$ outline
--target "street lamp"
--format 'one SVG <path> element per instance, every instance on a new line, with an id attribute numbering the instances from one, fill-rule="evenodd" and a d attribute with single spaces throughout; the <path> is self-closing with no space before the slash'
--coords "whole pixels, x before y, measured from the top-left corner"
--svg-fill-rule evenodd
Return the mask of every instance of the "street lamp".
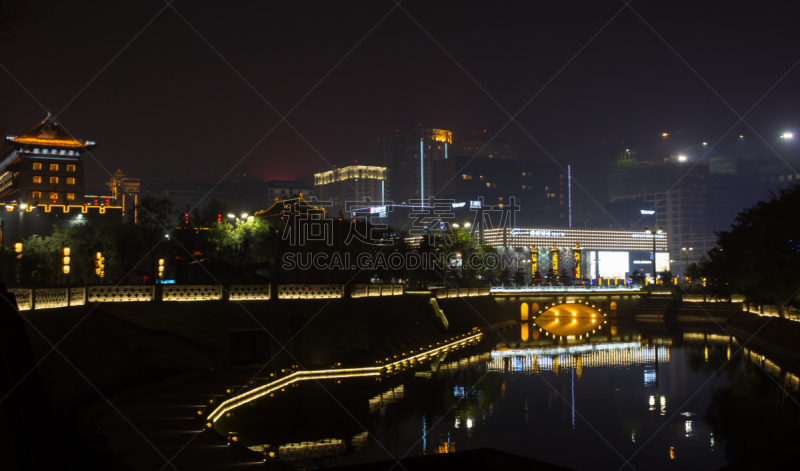
<path id="1" fill-rule="evenodd" d="M 693 247 L 681 247 L 681 252 L 684 256 L 684 258 L 680 259 L 684 261 L 686 266 L 684 270 L 688 268 L 689 265 L 688 262 L 691 259 L 690 256 L 693 250 Z"/>
<path id="2" fill-rule="evenodd" d="M 656 235 L 663 233 L 663 227 L 659 227 L 654 233 L 649 227 L 645 227 L 645 232 L 651 235 L 653 240 L 652 263 L 653 274 L 654 280 L 654 284 L 657 280 L 656 261 Z"/>

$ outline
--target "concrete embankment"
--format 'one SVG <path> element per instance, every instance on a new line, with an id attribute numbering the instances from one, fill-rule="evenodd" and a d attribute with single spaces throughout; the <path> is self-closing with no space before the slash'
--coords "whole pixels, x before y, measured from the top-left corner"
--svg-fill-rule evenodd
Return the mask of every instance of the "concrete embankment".
<path id="1" fill-rule="evenodd" d="M 795 368 L 800 361 L 800 322 L 782 318 L 761 316 L 747 312 L 740 312 L 731 318 L 725 326 L 726 330 L 738 337 L 741 342 L 748 341 L 748 345 L 756 348 L 761 347 L 779 354 L 795 363 Z"/>
<path id="2" fill-rule="evenodd" d="M 147 391 L 147 384 L 167 386 L 172 379 L 192 372 L 224 374 L 235 365 L 262 365 L 270 361 L 269 369 L 298 364 L 308 368 L 331 366 L 335 363 L 356 366 L 371 364 L 376 360 L 440 341 L 452 333 L 465 332 L 476 326 L 488 331 L 488 325 L 514 321 L 513 314 L 500 307 L 491 297 L 441 299 L 439 304 L 449 321 L 449 329 L 444 329 L 427 295 L 405 295 L 391 297 L 231 302 L 217 301 L 191 302 L 107 303 L 24 313 L 34 326 L 28 332 L 37 361 L 43 359 L 39 368 L 52 404 L 56 407 L 75 406 L 82 408 L 100 400 L 92 385 L 105 396 L 129 399 L 130 391 Z M 56 354 L 48 354 L 51 344 L 62 340 L 58 347 L 67 360 Z"/>
<path id="3" fill-rule="evenodd" d="M 267 368 L 258 375 L 267 376 L 270 371 L 300 362 L 304 367 L 364 366 L 382 358 L 418 349 L 478 327 L 488 332 L 490 324 L 514 323 L 514 317 L 489 297 L 441 299 L 440 307 L 448 319 L 449 329 L 445 329 L 427 294 L 353 299 L 244 301 L 110 303 L 22 312 L 34 326 L 26 328 L 47 395 L 55 410 L 67 411 L 74 421 L 88 420 L 90 427 L 99 426 L 108 434 L 108 450 L 134 469 L 155 469 L 164 465 L 163 458 L 134 432 L 142 429 L 158 450 L 171 457 L 191 441 L 190 449 L 180 455 L 181 469 L 201 469 L 204 464 L 224 462 L 233 470 L 236 464 L 249 464 L 249 454 L 242 457 L 219 445 L 219 437 L 204 434 L 190 441 L 199 426 L 193 408 L 211 397 L 223 395 L 227 388 L 238 389 L 268 361 Z M 50 352 L 52 342 L 64 356 Z M 113 410 L 118 410 L 134 424 L 120 417 Z M 98 449 L 93 454 L 109 453 Z M 284 343 L 290 354 L 282 351 Z"/>

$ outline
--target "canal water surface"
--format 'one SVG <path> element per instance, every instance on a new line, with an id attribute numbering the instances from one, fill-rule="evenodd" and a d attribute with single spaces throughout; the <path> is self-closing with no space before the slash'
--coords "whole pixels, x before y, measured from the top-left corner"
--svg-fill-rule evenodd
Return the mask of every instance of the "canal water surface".
<path id="1" fill-rule="evenodd" d="M 269 460 L 282 459 L 307 469 L 488 447 L 576 469 L 715 469 L 746 454 L 800 434 L 800 407 L 797 402 L 798 377 L 719 331 L 672 329 L 644 325 L 606 326 L 607 332 L 590 319 L 569 320 L 569 333 L 547 323 L 553 320 L 540 319 L 497 334 L 488 334 L 478 343 L 393 374 L 370 377 L 347 377 L 302 381 L 229 411 L 213 425 L 219 433 L 237 437 L 231 446 L 245 446 Z M 587 340 L 583 334 L 597 332 Z"/>

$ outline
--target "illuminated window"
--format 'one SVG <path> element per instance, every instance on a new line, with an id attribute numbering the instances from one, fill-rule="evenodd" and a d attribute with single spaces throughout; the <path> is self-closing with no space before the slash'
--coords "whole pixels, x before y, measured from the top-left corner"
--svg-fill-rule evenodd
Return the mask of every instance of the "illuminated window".
<path id="1" fill-rule="evenodd" d="M 32 179 L 34 184 L 40 184 L 41 182 L 41 176 L 33 176 Z"/>
<path id="2" fill-rule="evenodd" d="M 58 171 L 59 167 L 59 165 L 57 164 L 50 164 L 50 171 Z"/>
<path id="3" fill-rule="evenodd" d="M 39 191 L 36 191 L 32 192 L 32 197 L 33 199 L 37 199 L 41 198 L 41 192 Z"/>
<path id="4" fill-rule="evenodd" d="M 70 185 L 74 185 L 75 183 L 75 178 L 71 177 L 68 177 L 67 180 L 67 184 Z"/>
<path id="5" fill-rule="evenodd" d="M 75 199 L 75 194 L 73 193 L 67 193 L 66 195 L 66 199 L 71 201 Z"/>
<path id="6" fill-rule="evenodd" d="M 59 178 L 57 177 L 50 177 L 50 184 L 58 184 Z"/>
<path id="7" fill-rule="evenodd" d="M 67 165 L 67 171 L 70 172 L 75 172 L 76 170 L 76 166 L 72 164 L 68 164 L 70 165 Z"/>
<path id="8" fill-rule="evenodd" d="M 42 168 L 42 167 L 41 163 L 33 163 L 33 170 L 41 170 Z"/>

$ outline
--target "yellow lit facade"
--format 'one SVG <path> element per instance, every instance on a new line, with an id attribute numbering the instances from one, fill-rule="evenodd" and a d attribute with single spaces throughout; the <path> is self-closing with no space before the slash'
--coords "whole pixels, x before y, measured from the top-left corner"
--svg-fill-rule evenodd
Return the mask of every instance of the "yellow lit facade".
<path id="1" fill-rule="evenodd" d="M 356 165 L 339 168 L 320 173 L 314 174 L 315 188 L 319 201 L 332 201 L 334 206 L 343 209 L 343 205 L 347 202 L 364 202 L 369 198 L 376 206 L 380 205 L 385 193 L 385 183 L 387 179 L 387 171 L 386 167 Z"/>
<path id="2" fill-rule="evenodd" d="M 452 132 L 446 130 L 436 129 L 432 129 L 432 138 L 434 141 L 452 144 Z"/>

